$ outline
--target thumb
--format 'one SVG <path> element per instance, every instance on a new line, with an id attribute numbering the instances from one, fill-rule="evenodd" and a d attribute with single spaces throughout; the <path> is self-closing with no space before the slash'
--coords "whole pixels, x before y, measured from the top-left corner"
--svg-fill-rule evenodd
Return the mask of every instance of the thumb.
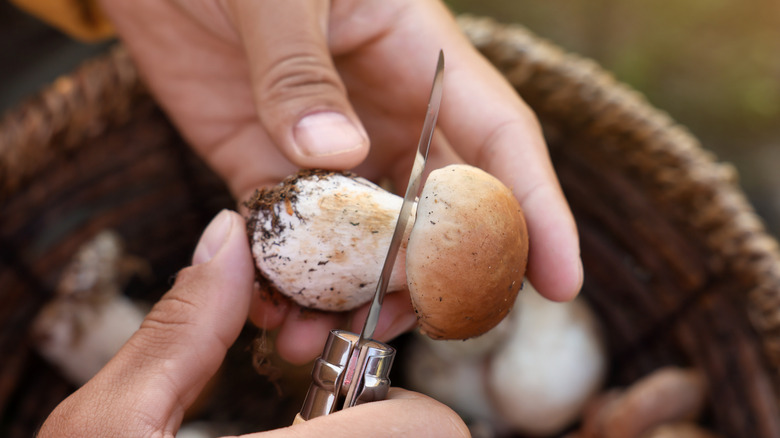
<path id="1" fill-rule="evenodd" d="M 178 428 L 186 410 L 220 366 L 228 348 L 238 336 L 248 315 L 253 279 L 252 260 L 241 216 L 233 212 L 223 211 L 207 227 L 194 254 L 194 266 L 180 272 L 173 288 L 160 299 L 147 316 L 139 329 L 108 364 L 90 381 L 62 403 L 51 415 L 42 429 L 54 436 L 121 436 L 129 431 L 138 436 L 172 436 Z"/>
<path id="2" fill-rule="evenodd" d="M 261 433 L 245 435 L 240 438 L 277 438 L 326 436 L 331 437 L 390 437 L 406 436 L 420 438 L 441 438 L 470 437 L 469 430 L 463 421 L 453 410 L 441 403 L 427 396 L 398 388 L 391 388 L 386 400 L 363 404 L 328 415 L 319 417 L 287 428 Z"/>
<path id="3" fill-rule="evenodd" d="M 287 0 L 279 1 L 233 2 L 230 7 L 235 22 L 243 41 L 249 63 L 257 108 L 261 123 L 271 138 L 287 158 L 298 166 L 343 169 L 354 167 L 367 156 L 369 145 L 368 136 L 348 100 L 345 87 L 331 59 L 326 37 L 330 1 L 322 0 Z"/>

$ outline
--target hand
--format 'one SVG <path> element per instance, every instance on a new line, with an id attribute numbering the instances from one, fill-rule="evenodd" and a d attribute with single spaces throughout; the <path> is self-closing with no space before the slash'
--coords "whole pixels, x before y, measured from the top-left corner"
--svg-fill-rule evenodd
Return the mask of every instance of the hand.
<path id="1" fill-rule="evenodd" d="M 507 82 L 470 45 L 443 4 L 435 0 L 290 0 L 224 1 L 140 0 L 132 2 L 103 1 L 104 7 L 134 57 L 151 90 L 193 147 L 227 182 L 236 198 L 245 199 L 257 187 L 274 184 L 301 167 L 351 169 L 368 178 L 392 177 L 398 187 L 405 187 L 414 148 L 421 128 L 437 53 L 441 47 L 446 56 L 445 93 L 428 169 L 464 160 L 493 174 L 513 189 L 526 214 L 530 237 L 528 277 L 540 293 L 553 300 L 571 300 L 579 290 L 583 278 L 576 227 L 553 170 L 537 120 Z M 344 315 L 325 314 L 304 318 L 289 301 L 277 306 L 255 295 L 250 314 L 255 323 L 267 328 L 279 328 L 279 353 L 288 360 L 300 363 L 311 359 L 320 352 L 329 329 L 337 324 Z M 384 341 L 410 328 L 415 322 L 406 296 L 393 294 L 386 299 L 376 337 Z M 352 327 L 358 327 L 363 320 L 356 316 Z"/>
<path id="2" fill-rule="evenodd" d="M 191 267 L 180 272 L 174 286 L 153 308 L 140 328 L 111 361 L 93 378 L 59 405 L 42 426 L 39 437 L 85 436 L 174 436 L 181 423 L 184 413 L 219 367 L 229 346 L 236 340 L 248 315 L 253 284 L 253 265 L 242 219 L 238 214 L 226 211 L 219 214 L 207 228 L 196 249 Z M 393 389 L 388 400 L 366 404 L 288 428 L 255 435 L 261 437 L 340 436 L 382 436 L 382 432 L 404 433 L 410 436 L 468 436 L 465 426 L 458 416 L 442 404 L 416 393 Z"/>

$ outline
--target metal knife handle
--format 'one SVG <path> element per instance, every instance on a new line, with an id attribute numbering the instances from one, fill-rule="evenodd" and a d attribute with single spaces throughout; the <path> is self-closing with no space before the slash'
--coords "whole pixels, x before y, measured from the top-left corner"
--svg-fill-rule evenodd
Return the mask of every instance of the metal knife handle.
<path id="1" fill-rule="evenodd" d="M 395 355 L 395 349 L 389 345 L 373 340 L 364 343 L 363 348 L 355 348 L 360 335 L 342 330 L 332 330 L 328 337 L 321 357 L 316 360 L 312 373 L 312 380 L 301 410 L 293 424 L 328 414 L 340 409 L 348 397 L 354 397 L 357 404 L 380 400 L 386 397 L 390 385 L 389 374 Z M 350 387 L 358 388 L 354 393 L 349 393 Z M 353 379 L 358 379 L 357 385 L 351 385 Z M 363 355 L 364 361 L 360 360 Z"/>

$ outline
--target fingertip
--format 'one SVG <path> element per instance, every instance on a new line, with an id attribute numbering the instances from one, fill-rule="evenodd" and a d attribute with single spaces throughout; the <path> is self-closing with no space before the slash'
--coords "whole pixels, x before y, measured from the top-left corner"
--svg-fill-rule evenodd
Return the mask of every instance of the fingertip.
<path id="1" fill-rule="evenodd" d="M 212 295 L 213 301 L 221 306 L 226 305 L 225 297 L 231 296 L 235 301 L 232 309 L 219 307 L 218 310 L 232 313 L 240 311 L 244 316 L 244 321 L 249 314 L 253 281 L 254 264 L 245 230 L 245 219 L 239 214 L 230 210 L 224 210 L 215 217 L 207 228 L 199 244 L 193 257 L 193 262 L 202 262 L 205 277 L 211 289 L 208 293 Z M 206 251 L 206 258 L 202 249 L 208 236 L 214 228 L 226 230 L 220 246 L 213 250 Z M 215 292 L 226 287 L 233 289 L 230 294 Z M 194 264 L 195 269 L 200 265 Z"/>
<path id="2" fill-rule="evenodd" d="M 343 314 L 329 313 L 307 309 L 292 308 L 288 313 L 279 331 L 277 338 L 277 346 L 280 357 L 291 364 L 302 365 L 312 360 L 321 354 L 327 338 L 331 330 L 339 326 L 343 318 Z"/>
<path id="3" fill-rule="evenodd" d="M 263 289 L 255 283 L 250 306 L 250 321 L 256 326 L 268 330 L 272 330 L 278 328 L 285 320 L 292 305 L 287 297 L 282 296 L 279 292 Z"/>
<path id="4" fill-rule="evenodd" d="M 215 216 L 206 228 L 201 236 L 192 257 L 192 266 L 196 266 L 210 261 L 223 245 L 228 237 L 232 228 L 235 219 L 228 210 L 223 210 Z"/>
<path id="5" fill-rule="evenodd" d="M 397 387 L 391 387 L 388 392 L 386 399 L 389 400 L 416 400 L 421 399 L 425 400 L 432 398 L 421 393 L 408 390 L 403 388 Z"/>
<path id="6" fill-rule="evenodd" d="M 327 2 L 300 2 L 289 5 L 285 2 L 238 2 L 231 7 L 246 49 L 259 120 L 273 141 L 287 158 L 298 166 L 308 168 L 347 169 L 357 166 L 368 154 L 369 143 L 368 136 L 351 104 L 341 77 L 333 62 L 328 43 L 327 26 L 330 9 Z"/>
<path id="7" fill-rule="evenodd" d="M 326 436 L 383 436 L 444 437 L 471 437 L 469 429 L 459 415 L 450 408 L 428 396 L 398 388 L 390 388 L 388 396 L 385 400 L 361 404 L 352 408 L 340 410 L 329 415 L 317 417 L 283 430 L 272 431 L 268 436 L 289 436 L 295 433 L 301 436 L 316 436 L 324 434 Z"/>
<path id="8" fill-rule="evenodd" d="M 547 254 L 533 253 L 529 255 L 529 263 L 527 276 L 538 292 L 547 299 L 558 302 L 564 302 L 572 300 L 579 294 L 584 280 L 584 271 L 577 244 L 577 252 L 572 254 L 556 253 L 552 251 Z"/>
<path id="9" fill-rule="evenodd" d="M 582 288 L 584 281 L 584 270 L 583 263 L 581 258 L 578 253 L 576 260 L 576 269 L 575 267 L 576 272 L 574 286 L 572 289 L 572 293 L 570 299 L 574 299 L 578 295 Z"/>
<path id="10" fill-rule="evenodd" d="M 372 418 L 377 422 L 385 421 L 395 423 L 398 429 L 408 429 L 404 431 L 399 430 L 399 435 L 404 433 L 422 437 L 461 437 L 465 438 L 471 436 L 469 429 L 463 420 L 454 410 L 442 403 L 426 395 L 400 388 L 390 388 L 387 398 L 383 402 L 362 404 L 358 407 L 364 410 L 363 417 Z M 396 418 L 403 418 L 405 422 L 398 424 Z M 372 413 L 368 413 L 369 408 L 376 411 Z"/>
<path id="11" fill-rule="evenodd" d="M 553 301 L 568 301 L 576 297 L 583 283 L 583 271 L 580 253 L 579 237 L 576 222 L 560 187 L 554 179 L 545 181 L 536 185 L 519 198 L 527 224 L 529 247 L 528 261 L 526 276 L 541 295 Z"/>
<path id="12" fill-rule="evenodd" d="M 219 312 L 227 312 L 232 315 L 243 314 L 245 319 L 248 313 L 251 296 L 253 266 L 251 253 L 245 231 L 245 223 L 243 217 L 234 211 L 222 210 L 206 228 L 194 252 L 193 265 L 180 273 L 174 286 L 167 295 L 194 294 L 204 298 L 203 315 L 213 315 Z M 186 286 L 178 280 L 188 277 L 190 285 Z M 227 287 L 230 292 L 220 292 Z"/>

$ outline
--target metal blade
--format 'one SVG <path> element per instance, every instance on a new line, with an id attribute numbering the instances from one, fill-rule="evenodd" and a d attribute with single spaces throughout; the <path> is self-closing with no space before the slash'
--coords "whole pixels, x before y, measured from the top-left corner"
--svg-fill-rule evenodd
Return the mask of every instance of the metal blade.
<path id="1" fill-rule="evenodd" d="M 430 97 L 422 131 L 412 169 L 397 223 L 395 228 L 377 286 L 373 300 L 360 336 L 360 341 L 372 338 L 377 325 L 381 308 L 388 284 L 404 233 L 412 214 L 412 208 L 420 187 L 421 179 L 430 147 L 441 103 L 444 62 L 443 52 L 440 50 Z"/>
<path id="2" fill-rule="evenodd" d="M 421 179 L 427 158 L 435 127 L 441 102 L 444 64 L 444 53 L 440 50 L 430 97 L 422 131 L 398 220 L 394 231 L 373 299 L 371 304 L 361 333 L 351 355 L 351 377 L 344 403 L 344 408 L 356 405 L 359 389 L 368 358 L 368 343 L 373 336 L 378 323 L 379 315 L 392 271 L 407 225 L 411 217 L 415 199 L 419 191 Z"/>

